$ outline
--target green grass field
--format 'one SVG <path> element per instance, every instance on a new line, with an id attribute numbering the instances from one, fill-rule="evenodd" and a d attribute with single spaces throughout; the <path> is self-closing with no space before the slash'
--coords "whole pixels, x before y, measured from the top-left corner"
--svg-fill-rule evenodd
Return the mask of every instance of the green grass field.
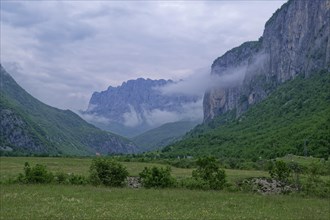
<path id="1" fill-rule="evenodd" d="M 3 181 L 9 178 L 15 178 L 18 174 L 23 172 L 24 163 L 29 161 L 30 165 L 41 164 L 46 165 L 49 170 L 53 172 L 61 172 L 88 175 L 89 170 L 92 160 L 91 158 L 62 158 L 40 157 L 0 157 L 0 181 Z M 249 177 L 269 176 L 267 172 L 263 171 L 247 170 L 238 170 L 226 169 L 226 172 L 229 183 L 230 182 Z M 161 167 L 165 167 L 167 165 L 151 163 L 133 162 L 120 162 L 125 166 L 126 166 L 130 176 L 136 176 L 146 167 L 157 166 Z M 173 176 L 180 178 L 192 176 L 191 175 L 193 169 L 185 169 L 181 168 L 171 167 Z"/>
<path id="2" fill-rule="evenodd" d="M 323 159 L 311 157 L 298 156 L 294 155 L 286 155 L 286 156 L 279 158 L 276 159 L 281 160 L 287 163 L 290 162 L 294 162 L 299 164 L 303 166 L 308 166 L 314 163 L 315 164 L 320 163 Z"/>
<path id="3" fill-rule="evenodd" d="M 279 219 L 283 220 L 288 219 L 328 219 L 330 214 L 329 209 L 329 201 L 322 199 L 314 199 L 297 197 L 281 196 L 265 196 L 250 194 L 207 191 L 195 191 L 179 189 L 145 190 L 147 189 L 122 189 L 101 187 L 85 186 L 41 185 L 5 185 L 1 187 L 1 219 L 5 220 L 10 219 Z"/>
<path id="4" fill-rule="evenodd" d="M 328 219 L 330 212 L 330 199 L 283 195 L 264 196 L 250 193 L 219 191 L 206 191 L 179 189 L 144 189 L 116 188 L 87 186 L 61 185 L 35 185 L 1 184 L 0 195 L 0 219 L 89 219 Z M 0 180 L 4 181 L 10 177 L 14 178 L 23 171 L 24 162 L 28 162 L 32 165 L 38 163 L 46 165 L 52 172 L 63 172 L 87 175 L 92 160 L 88 158 L 64 158 L 0 157 Z M 267 172 L 260 171 L 226 170 L 228 181 L 233 182 L 241 178 L 260 176 L 268 176 Z M 123 162 L 132 176 L 137 176 L 145 166 L 165 166 L 159 164 L 132 162 Z M 172 167 L 172 174 L 178 178 L 189 177 L 193 169 L 182 169 Z"/>

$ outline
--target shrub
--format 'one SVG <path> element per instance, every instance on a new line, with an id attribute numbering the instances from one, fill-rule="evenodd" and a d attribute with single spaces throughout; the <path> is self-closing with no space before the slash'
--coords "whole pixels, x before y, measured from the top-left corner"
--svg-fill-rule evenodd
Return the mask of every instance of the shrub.
<path id="1" fill-rule="evenodd" d="M 321 179 L 320 174 L 321 171 L 319 166 L 316 164 L 311 164 L 308 171 L 307 181 L 303 186 L 303 190 L 305 194 L 315 196 L 327 198 L 329 198 L 330 192 L 330 180 L 325 181 Z"/>
<path id="2" fill-rule="evenodd" d="M 184 188 L 191 189 L 191 190 L 194 189 L 209 190 L 210 188 L 210 186 L 208 182 L 201 179 L 191 178 L 184 178 L 186 179 L 182 179 L 179 183 L 179 186 Z"/>
<path id="3" fill-rule="evenodd" d="M 199 158 L 197 162 L 197 164 L 198 168 L 192 172 L 192 174 L 193 178 L 199 181 L 204 181 L 208 183 L 211 189 L 218 190 L 223 189 L 224 186 L 226 182 L 226 175 L 224 170 L 219 168 L 214 157 L 207 157 L 203 158 Z"/>
<path id="4" fill-rule="evenodd" d="M 80 175 L 70 174 L 68 175 L 69 179 L 68 177 L 68 182 L 73 185 L 85 185 L 89 183 L 88 179 L 84 176 Z"/>
<path id="5" fill-rule="evenodd" d="M 55 179 L 54 178 L 53 174 L 49 171 L 47 170 L 46 166 L 40 164 L 36 164 L 34 167 L 30 167 L 29 163 L 27 162 L 25 162 L 24 169 L 24 174 L 19 174 L 18 178 L 18 182 L 25 183 L 49 183 L 53 181 Z"/>
<path id="6" fill-rule="evenodd" d="M 84 176 L 80 175 L 76 175 L 72 173 L 68 174 L 62 172 L 55 174 L 55 182 L 61 184 L 65 184 L 80 185 L 84 185 L 88 184 L 88 179 Z"/>
<path id="7" fill-rule="evenodd" d="M 123 186 L 124 183 L 128 175 L 128 171 L 127 170 L 124 166 L 117 162 L 109 159 L 99 158 L 93 160 L 91 165 L 90 168 L 90 182 L 95 185 L 99 185 L 102 184 L 108 186 Z"/>
<path id="8" fill-rule="evenodd" d="M 56 183 L 63 184 L 67 184 L 68 182 L 68 174 L 61 172 L 60 173 L 56 173 L 54 178 Z"/>
<path id="9" fill-rule="evenodd" d="M 292 179 L 293 183 L 298 190 L 302 189 L 301 188 L 300 173 L 301 175 L 304 171 L 304 167 L 295 162 L 290 162 L 289 161 L 288 166 L 291 171 L 292 175 Z"/>
<path id="10" fill-rule="evenodd" d="M 275 163 L 272 163 L 271 167 L 270 165 L 269 173 L 271 177 L 285 183 L 288 182 L 288 179 L 290 175 L 291 171 L 289 167 L 285 162 L 281 161 L 275 161 Z"/>
<path id="11" fill-rule="evenodd" d="M 160 188 L 171 187 L 175 185 L 175 180 L 171 175 L 171 168 L 169 167 L 163 168 L 155 167 L 155 166 L 151 168 L 145 167 L 144 169 L 139 175 L 141 179 L 143 186 L 147 188 L 155 187 L 156 188 Z"/>

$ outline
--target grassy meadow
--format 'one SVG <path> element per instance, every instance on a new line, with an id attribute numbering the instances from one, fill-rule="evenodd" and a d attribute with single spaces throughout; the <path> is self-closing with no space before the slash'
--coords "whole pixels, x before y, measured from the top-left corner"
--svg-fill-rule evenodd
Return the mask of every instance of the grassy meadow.
<path id="1" fill-rule="evenodd" d="M 89 172 L 89 168 L 91 164 L 92 160 L 91 158 L 76 158 L 44 157 L 1 157 L 0 162 L 0 181 L 4 181 L 9 178 L 15 178 L 18 174 L 23 172 L 24 163 L 28 161 L 30 165 L 41 164 L 46 165 L 49 170 L 55 173 L 60 172 L 71 173 L 85 175 L 87 176 Z M 237 180 L 250 177 L 269 176 L 268 172 L 263 171 L 249 170 L 241 170 L 225 169 L 229 183 Z M 155 166 L 164 167 L 167 165 L 161 164 L 138 162 L 121 162 L 127 169 L 130 176 L 136 176 L 146 167 L 150 167 Z M 171 167 L 172 171 L 172 175 L 178 178 L 190 177 L 193 169 L 187 169 L 181 168 Z"/>
<path id="2" fill-rule="evenodd" d="M 89 185 L 83 186 L 46 184 L 42 185 L 34 184 L 0 184 L 0 209 L 0 220 L 15 219 L 327 219 L 330 215 L 330 200 L 326 199 L 293 195 L 277 195 L 265 196 L 251 193 L 220 191 L 209 191 L 178 189 L 147 189 L 113 188 L 101 186 L 97 187 Z M 32 166 L 38 163 L 46 165 L 53 172 L 64 172 L 87 175 L 92 159 L 88 158 L 70 158 L 0 157 L 0 179 L 3 183 L 8 178 L 13 178 L 23 171 L 24 162 L 29 162 Z M 268 176 L 268 172 L 260 171 L 226 170 L 228 181 L 232 183 L 242 178 L 260 176 Z M 137 176 L 145 166 L 166 166 L 159 164 L 132 162 L 122 162 L 127 168 L 131 176 Z M 178 178 L 189 177 L 193 169 L 172 168 L 172 174 Z"/>
<path id="3" fill-rule="evenodd" d="M 281 196 L 265 196 L 249 194 L 208 191 L 197 191 L 178 189 L 164 189 L 160 190 L 148 189 L 108 188 L 104 187 L 82 186 L 48 185 L 5 185 L 1 187 L 1 219 L 5 220 L 10 219 L 282 219 L 328 219 L 329 214 L 329 201 L 322 199 L 314 199 L 297 197 Z"/>

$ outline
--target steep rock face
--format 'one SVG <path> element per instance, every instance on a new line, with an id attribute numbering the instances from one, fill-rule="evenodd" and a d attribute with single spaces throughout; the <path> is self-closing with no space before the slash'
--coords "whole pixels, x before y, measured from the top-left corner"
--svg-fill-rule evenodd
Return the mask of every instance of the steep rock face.
<path id="1" fill-rule="evenodd" d="M 204 112 L 204 121 L 209 121 L 218 115 L 231 110 L 235 109 L 238 116 L 250 106 L 262 100 L 280 84 L 295 77 L 300 74 L 307 77 L 314 72 L 324 69 L 330 70 L 330 44 L 329 37 L 330 29 L 329 25 L 330 21 L 330 1 L 318 0 L 290 0 L 274 13 L 272 17 L 266 22 L 265 29 L 262 37 L 258 41 L 245 43 L 240 46 L 229 51 L 214 61 L 212 68 L 211 74 L 221 77 L 225 75 L 235 74 L 238 68 L 245 73 L 241 75 L 241 79 L 237 84 L 227 87 L 216 87 L 211 89 L 205 93 L 203 102 Z"/>
<path id="2" fill-rule="evenodd" d="M 171 111 L 179 111 L 181 107 L 181 104 L 196 101 L 197 97 L 179 96 L 170 96 L 162 94 L 157 88 L 159 88 L 169 84 L 174 83 L 172 80 L 163 80 L 165 79 L 155 80 L 139 78 L 136 80 L 130 80 L 117 87 L 110 86 L 106 91 L 99 92 L 95 92 L 90 99 L 89 106 L 86 112 L 91 113 L 96 113 L 118 122 L 123 123 L 124 121 L 122 114 L 126 112 L 130 112 L 133 110 L 143 118 L 143 111 L 149 111 L 156 109 Z"/>
<path id="3" fill-rule="evenodd" d="M 108 120 L 108 124 L 103 126 L 96 123 L 95 125 L 99 126 L 116 133 L 130 137 L 141 133 L 147 130 L 161 125 L 154 122 L 154 115 L 159 114 L 163 115 L 183 114 L 184 110 L 184 105 L 191 103 L 196 103 L 200 98 L 196 96 L 191 96 L 167 94 L 162 91 L 163 87 L 176 83 L 171 80 L 163 80 L 165 79 L 155 80 L 139 78 L 135 80 L 130 80 L 117 87 L 110 86 L 106 91 L 99 92 L 95 92 L 92 96 L 90 100 L 88 109 L 83 113 L 104 118 Z"/>
<path id="4" fill-rule="evenodd" d="M 28 126 L 21 117 L 20 117 L 11 110 L 0 107 L 0 117 L 1 139 L 3 140 L 1 144 L 0 149 L 3 150 L 8 149 L 6 150 L 12 151 L 14 145 L 14 148 L 18 149 L 23 152 L 27 150 L 42 153 L 46 153 L 47 149 L 44 144 L 33 139 L 33 134 L 29 131 Z"/>

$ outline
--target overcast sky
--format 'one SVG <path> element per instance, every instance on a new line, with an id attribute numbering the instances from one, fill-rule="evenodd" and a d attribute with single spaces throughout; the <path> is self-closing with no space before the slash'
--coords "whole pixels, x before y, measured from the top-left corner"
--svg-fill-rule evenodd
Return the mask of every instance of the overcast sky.
<path id="1" fill-rule="evenodd" d="M 88 102 L 93 92 L 105 90 L 109 85 L 118 86 L 124 81 L 141 77 L 156 79 L 171 79 L 176 80 L 188 78 L 199 79 L 208 74 L 212 61 L 228 50 L 246 41 L 257 40 L 262 34 L 265 23 L 270 17 L 285 1 L 154 1 L 139 2 L 133 1 L 11 1 L 1 0 L 1 63 L 20 85 L 35 97 L 52 106 L 64 109 L 78 110 L 87 108 Z"/>

